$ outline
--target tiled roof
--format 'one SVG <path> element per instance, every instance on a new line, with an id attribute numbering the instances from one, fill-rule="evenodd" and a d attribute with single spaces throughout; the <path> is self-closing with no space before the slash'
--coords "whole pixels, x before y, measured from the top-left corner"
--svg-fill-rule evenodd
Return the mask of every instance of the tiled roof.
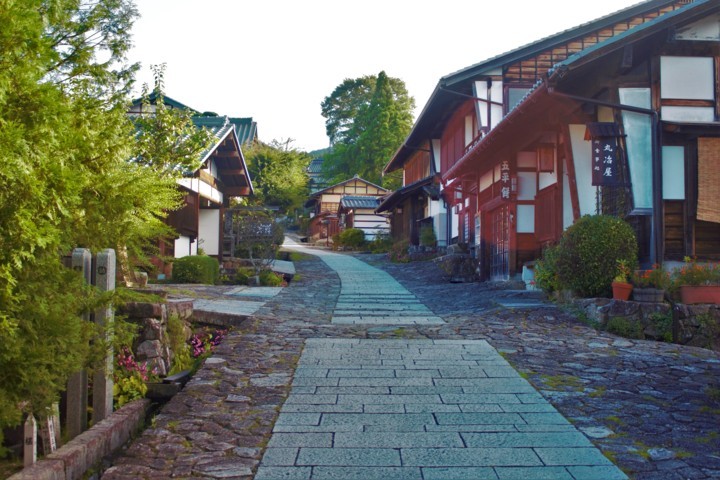
<path id="1" fill-rule="evenodd" d="M 192 117 L 193 124 L 199 128 L 206 128 L 219 140 L 225 137 L 229 131 L 229 130 L 233 128 L 233 124 L 229 121 L 228 117 L 222 116 L 215 117 Z"/>
<path id="2" fill-rule="evenodd" d="M 252 117 L 235 118 L 231 117 L 229 120 L 235 127 L 237 136 L 240 144 L 243 145 L 252 142 L 257 139 L 257 122 L 253 121 Z"/>
<path id="3" fill-rule="evenodd" d="M 371 196 L 352 196 L 346 195 L 341 198 L 340 205 L 345 208 L 374 209 L 378 206 L 380 198 Z"/>
<path id="4" fill-rule="evenodd" d="M 322 173 L 323 158 L 314 158 L 310 163 L 307 170 L 309 174 L 318 174 Z"/>
<path id="5" fill-rule="evenodd" d="M 380 186 L 366 180 L 360 177 L 356 174 L 355 176 L 349 179 L 335 184 L 327 187 L 312 194 L 311 197 L 318 197 L 327 191 L 339 186 L 342 186 L 351 182 L 358 180 L 374 187 L 384 192 L 388 192 L 390 191 Z"/>

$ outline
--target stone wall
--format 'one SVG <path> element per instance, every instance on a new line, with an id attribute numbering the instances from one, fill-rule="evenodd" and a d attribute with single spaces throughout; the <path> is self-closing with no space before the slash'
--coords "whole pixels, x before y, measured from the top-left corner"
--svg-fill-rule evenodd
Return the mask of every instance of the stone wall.
<path id="1" fill-rule="evenodd" d="M 601 329 L 631 338 L 670 341 L 681 344 L 709 348 L 720 351 L 720 305 L 692 305 L 625 301 L 602 298 L 591 299 L 573 299 L 572 304 L 584 313 L 588 319 L 598 324 Z"/>
<path id="2" fill-rule="evenodd" d="M 145 398 L 128 404 L 73 439 L 53 453 L 40 460 L 33 465 L 8 478 L 8 480 L 76 480 L 86 478 L 86 473 L 89 469 L 97 467 L 104 458 L 129 441 L 132 435 L 143 427 L 151 402 Z"/>
<path id="3" fill-rule="evenodd" d="M 133 346 L 136 361 L 141 364 L 147 362 L 148 371 L 152 371 L 161 376 L 165 376 L 170 370 L 173 354 L 170 348 L 170 343 L 168 333 L 168 320 L 169 316 L 175 316 L 184 322 L 184 332 L 186 341 L 193 335 L 188 323 L 193 313 L 193 305 L 192 300 L 166 300 L 164 292 L 152 291 L 151 293 L 160 296 L 162 300 L 157 302 L 129 302 L 119 309 L 118 313 L 126 316 L 129 321 L 136 324 L 140 327 L 137 337 Z"/>

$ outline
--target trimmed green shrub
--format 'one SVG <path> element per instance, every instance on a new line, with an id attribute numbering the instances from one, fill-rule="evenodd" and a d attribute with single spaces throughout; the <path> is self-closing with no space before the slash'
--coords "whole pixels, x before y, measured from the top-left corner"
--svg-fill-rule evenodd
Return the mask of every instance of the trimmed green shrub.
<path id="1" fill-rule="evenodd" d="M 172 276 L 174 282 L 181 283 L 189 283 L 216 284 L 219 280 L 219 263 L 215 258 L 207 256 L 201 256 L 187 256 L 175 260 L 173 264 L 173 271 Z"/>
<path id="2" fill-rule="evenodd" d="M 644 339 L 643 327 L 639 322 L 629 318 L 621 317 L 610 317 L 606 326 L 606 331 L 625 338 L 638 339 Z"/>
<path id="3" fill-rule="evenodd" d="M 542 258 L 537 261 L 534 270 L 534 277 L 537 287 L 548 293 L 554 292 L 560 289 L 559 280 L 557 270 L 557 265 L 559 254 L 559 249 L 558 245 L 554 245 L 545 248 L 542 254 Z"/>
<path id="4" fill-rule="evenodd" d="M 637 263 L 637 241 L 632 227 L 620 218 L 606 215 L 597 215 L 593 216 L 584 216 L 564 232 L 559 245 L 557 263 L 558 287 L 565 289 L 570 289 L 580 296 L 587 297 L 609 296 L 611 292 L 611 283 L 617 272 L 618 261 L 624 261 L 633 271 Z"/>
<path id="5" fill-rule="evenodd" d="M 240 268 L 236 271 L 235 278 L 235 283 L 241 285 L 248 285 L 250 277 L 254 277 L 254 272 L 253 268 L 249 267 Z"/>
<path id="6" fill-rule="evenodd" d="M 363 230 L 355 228 L 350 228 L 341 232 L 338 236 L 338 245 L 354 249 L 361 247 L 365 242 L 365 234 Z"/>
<path id="7" fill-rule="evenodd" d="M 391 262 L 398 263 L 406 263 L 410 262 L 410 258 L 408 252 L 410 244 L 408 240 L 401 240 L 394 243 L 390 249 L 388 253 L 389 258 Z"/>
<path id="8" fill-rule="evenodd" d="M 270 270 L 265 270 L 260 273 L 259 278 L 261 286 L 279 286 L 282 284 L 283 280 L 282 276 L 275 273 Z"/>
<path id="9" fill-rule="evenodd" d="M 369 242 L 368 247 L 372 253 L 385 253 L 389 252 L 393 244 L 393 241 L 390 235 L 385 233 L 378 233 L 373 240 Z"/>
<path id="10" fill-rule="evenodd" d="M 432 225 L 425 225 L 421 227 L 419 234 L 419 241 L 421 246 L 435 247 L 437 239 Z"/>

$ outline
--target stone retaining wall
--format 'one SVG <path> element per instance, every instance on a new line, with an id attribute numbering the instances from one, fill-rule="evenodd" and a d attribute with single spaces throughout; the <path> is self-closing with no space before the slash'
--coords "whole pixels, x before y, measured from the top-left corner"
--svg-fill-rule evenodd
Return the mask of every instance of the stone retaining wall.
<path id="1" fill-rule="evenodd" d="M 625 301 L 602 298 L 591 299 L 573 299 L 572 304 L 579 309 L 592 321 L 597 323 L 601 329 L 632 338 L 671 341 L 679 344 L 709 348 L 720 351 L 720 305 L 693 305 Z"/>
<path id="2" fill-rule="evenodd" d="M 107 456 L 130 440 L 134 433 L 140 430 L 144 424 L 151 402 L 146 399 L 140 399 L 127 404 L 108 417 L 73 439 L 59 449 L 18 473 L 9 477 L 8 480 L 74 480 L 83 478 L 87 471 L 99 465 L 103 458 Z"/>
<path id="3" fill-rule="evenodd" d="M 170 348 L 167 330 L 169 316 L 176 316 L 185 323 L 185 340 L 189 339 L 192 333 L 189 325 L 189 321 L 193 314 L 193 304 L 192 300 L 179 301 L 175 300 L 170 300 L 156 303 L 144 302 L 128 302 L 119 309 L 118 313 L 127 316 L 128 321 L 138 324 L 140 328 L 132 349 L 135 354 L 135 360 L 139 363 L 147 363 L 148 370 L 162 376 L 167 374 L 171 365 L 173 354 Z M 152 293 L 166 295 L 164 292 L 152 291 Z"/>

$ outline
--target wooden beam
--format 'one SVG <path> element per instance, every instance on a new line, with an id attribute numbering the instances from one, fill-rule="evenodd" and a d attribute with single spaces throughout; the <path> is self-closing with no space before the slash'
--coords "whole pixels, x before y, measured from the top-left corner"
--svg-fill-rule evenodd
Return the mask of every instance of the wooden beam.
<path id="1" fill-rule="evenodd" d="M 580 217 L 580 209 L 578 191 L 572 146 L 569 126 L 565 123 L 563 126 L 563 139 L 565 158 L 568 173 L 571 202 L 573 213 L 573 221 L 577 221 Z"/>
<path id="2" fill-rule="evenodd" d="M 214 155 L 215 158 L 222 159 L 240 159 L 241 157 L 240 155 L 235 149 L 227 151 L 220 152 L 216 152 Z"/>
<path id="3" fill-rule="evenodd" d="M 221 175 L 239 175 L 246 176 L 246 172 L 244 169 L 230 168 L 220 168 L 218 169 Z"/>
<path id="4" fill-rule="evenodd" d="M 246 186 L 235 186 L 231 187 L 226 187 L 224 193 L 230 196 L 249 196 L 251 193 L 250 187 Z"/>

